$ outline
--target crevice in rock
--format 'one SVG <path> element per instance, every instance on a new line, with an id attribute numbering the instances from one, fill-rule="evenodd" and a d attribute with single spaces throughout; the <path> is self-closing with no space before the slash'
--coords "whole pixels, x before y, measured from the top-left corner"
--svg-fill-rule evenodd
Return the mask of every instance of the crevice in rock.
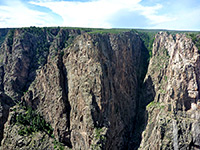
<path id="1" fill-rule="evenodd" d="M 2 66 L 0 66 L 0 91 L 4 92 L 4 87 L 3 83 L 4 79 L 4 73 L 5 75 L 4 71 L 4 67 Z"/>
<path id="2" fill-rule="evenodd" d="M 67 71 L 63 63 L 63 59 L 61 54 L 59 54 L 58 69 L 59 67 L 60 73 L 60 83 L 62 90 L 62 94 L 64 95 L 62 95 L 65 106 L 65 109 L 63 113 L 66 113 L 67 115 L 67 128 L 68 130 L 64 136 L 65 137 L 61 137 L 61 142 L 70 148 L 72 148 L 72 144 L 70 140 L 71 133 L 70 128 L 70 114 L 71 108 L 70 103 L 68 99 L 68 86 Z"/>
<path id="3" fill-rule="evenodd" d="M 0 126 L 1 124 L 0 129 L 0 145 L 1 147 L 1 142 L 3 138 L 4 129 L 4 125 L 7 121 L 9 112 L 9 106 L 0 106 Z"/>
<path id="4" fill-rule="evenodd" d="M 200 149 L 200 146 L 199 145 L 195 145 L 194 141 L 191 141 L 190 145 L 189 143 L 189 149 Z"/>
<path id="5" fill-rule="evenodd" d="M 7 121 L 8 120 L 9 112 L 10 107 L 14 106 L 14 103 L 11 98 L 3 93 L 0 93 L 0 145 L 1 147 L 1 142 L 3 138 L 4 129 L 4 125 Z"/>
<path id="6" fill-rule="evenodd" d="M 36 75 L 36 71 L 37 69 L 45 64 L 47 59 L 49 47 L 50 46 L 48 42 L 47 41 L 47 36 L 45 31 L 40 28 L 31 27 L 33 28 L 24 29 L 26 28 L 18 29 L 11 29 L 7 34 L 6 41 L 4 42 L 5 47 L 2 47 L 1 52 L 4 58 L 3 63 L 2 61 L 5 72 L 5 75 L 3 80 L 4 82 L 4 89 L 5 93 L 9 95 L 13 99 L 17 102 L 19 102 L 21 98 L 28 89 L 30 85 L 35 79 Z"/>
<path id="7" fill-rule="evenodd" d="M 14 29 L 10 29 L 12 30 L 9 30 L 7 37 L 7 43 L 9 47 L 9 52 L 11 55 L 12 51 L 13 43 L 14 33 Z"/>
<path id="8" fill-rule="evenodd" d="M 47 63 L 47 59 L 49 54 L 50 43 L 48 43 L 48 35 L 46 30 L 43 31 L 43 35 L 41 35 L 37 37 L 30 37 L 33 38 L 29 41 L 35 40 L 36 44 L 32 42 L 31 43 L 31 48 L 29 52 L 30 53 L 28 53 L 25 51 L 27 54 L 24 54 L 24 56 L 28 56 L 28 58 L 30 59 L 30 63 L 31 62 L 29 67 L 27 80 L 26 84 L 22 87 L 21 91 L 25 93 L 28 89 L 32 82 L 35 80 L 36 76 L 36 70 L 37 70 L 43 66 Z M 32 35 L 28 35 L 32 32 L 28 33 L 27 32 L 27 36 L 31 36 Z M 22 46 L 24 47 L 23 43 L 22 41 Z"/>
<path id="9" fill-rule="evenodd" d="M 91 90 L 90 92 L 92 96 L 92 103 L 93 109 L 91 110 L 92 118 L 94 122 L 94 127 L 102 127 L 102 119 L 100 119 L 100 115 L 101 115 L 100 109 L 96 101 L 96 98 L 93 92 Z"/>
<path id="10" fill-rule="evenodd" d="M 144 81 L 145 77 L 146 76 L 149 64 L 149 60 L 150 58 L 149 53 L 143 42 L 141 52 L 141 65 L 138 72 L 139 72 L 138 77 L 137 95 L 136 108 L 136 115 L 134 121 L 133 131 L 131 134 L 131 135 L 128 148 L 130 150 L 136 150 L 139 148 L 142 138 L 142 133 L 145 129 L 147 124 L 148 117 L 146 109 L 146 107 L 150 102 L 154 100 L 155 95 L 155 91 L 154 89 L 152 80 L 150 76 Z"/>

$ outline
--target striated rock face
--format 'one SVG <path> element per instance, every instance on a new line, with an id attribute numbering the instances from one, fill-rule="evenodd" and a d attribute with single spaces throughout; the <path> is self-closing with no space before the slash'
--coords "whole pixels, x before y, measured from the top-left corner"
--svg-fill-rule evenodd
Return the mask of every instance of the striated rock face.
<path id="1" fill-rule="evenodd" d="M 124 149 L 133 150 L 137 149 L 146 150 L 175 149 L 173 150 L 200 149 L 200 139 L 200 103 L 199 96 L 200 69 L 199 51 L 190 37 L 183 34 L 171 35 L 164 32 L 161 32 L 156 35 L 153 45 L 152 56 L 148 62 L 148 52 L 140 37 L 141 35 L 132 31 L 128 32 L 115 33 L 95 33 L 90 29 L 79 30 L 62 28 L 42 28 L 30 27 L 32 28 L 13 29 L 9 31 L 0 49 L 0 137 L 1 145 L 0 149 L 21 149 L 25 150 L 32 149 L 53 149 L 94 150 L 103 149 L 107 150 Z"/>
<path id="2" fill-rule="evenodd" d="M 0 46 L 4 41 L 6 36 L 9 30 L 8 28 L 0 28 Z"/>
<path id="3" fill-rule="evenodd" d="M 63 143 L 69 146 L 71 146 L 71 144 L 69 140 L 70 133 L 69 126 L 70 120 L 69 116 L 70 112 L 70 107 L 67 96 L 67 87 L 65 77 L 66 79 L 65 71 L 63 67 L 62 59 L 60 56 L 56 56 L 53 60 L 47 62 L 47 64 L 38 71 L 37 74 L 35 81 L 32 84 L 29 89 L 26 93 L 23 98 L 23 102 L 25 100 L 29 106 L 30 106 L 34 109 L 37 109 L 42 116 L 50 123 L 54 130 L 54 134 L 57 139 Z"/>
<path id="4" fill-rule="evenodd" d="M 34 77 L 33 73 L 35 70 L 36 64 L 32 63 L 32 59 L 36 52 L 37 46 L 39 45 L 36 45 L 37 41 L 41 40 L 42 37 L 37 35 L 32 35 L 31 33 L 23 31 L 24 30 L 10 30 L 6 39 L 1 48 L 1 55 L 3 55 L 3 64 L 7 64 L 5 65 L 4 66 L 4 73 L 3 80 L 4 92 L 15 100 L 18 100 L 26 89 L 28 85 L 27 85 Z"/>
<path id="5" fill-rule="evenodd" d="M 23 98 L 26 102 L 41 113 L 47 121 L 49 121 L 54 129 L 54 134 L 59 141 L 74 149 L 94 149 L 98 148 L 113 149 L 111 148 L 118 149 L 128 146 L 130 135 L 133 129 L 136 106 L 138 78 L 142 75 L 141 70 L 143 63 L 143 59 L 141 55 L 142 43 L 138 35 L 130 33 L 126 33 L 119 35 L 95 35 L 83 34 L 75 39 L 72 45 L 64 50 L 63 59 L 61 54 L 52 59 L 49 58 L 47 64 L 38 72 L 36 79 Z"/>
<path id="6" fill-rule="evenodd" d="M 141 53 L 142 43 L 137 35 L 129 33 L 125 33 L 121 35 L 90 35 L 86 34 L 82 35 L 75 40 L 75 44 L 67 50 L 63 58 L 64 64 L 66 66 L 68 83 L 68 97 L 71 107 L 70 117 L 71 139 L 74 149 L 89 149 L 94 145 L 93 140 L 95 136 L 93 132 L 98 129 L 107 130 L 105 137 L 106 139 L 104 149 L 120 149 L 127 146 L 131 131 L 133 130 L 135 113 L 136 109 L 137 89 L 138 79 L 141 75 L 142 59 Z"/>
<path id="7" fill-rule="evenodd" d="M 4 66 L 4 73 L 3 80 L 4 92 L 10 96 L 17 101 L 23 94 L 28 88 L 30 84 L 34 79 L 36 75 L 35 73 L 38 68 L 42 66 L 46 63 L 49 52 L 53 58 L 52 52 L 56 53 L 58 50 L 62 49 L 63 45 L 68 43 L 66 42 L 69 37 L 72 36 L 78 35 L 78 31 L 76 32 L 66 30 L 64 31 L 61 29 L 47 29 L 33 28 L 10 30 L 4 42 L 1 47 L 0 54 L 3 59 L 2 59 Z"/>
<path id="8" fill-rule="evenodd" d="M 199 97 L 199 93 L 198 84 L 200 80 L 198 76 L 199 74 L 199 64 L 200 66 L 198 50 L 193 43 L 191 39 L 189 39 L 184 35 L 176 35 L 176 37 L 172 37 L 171 35 L 167 35 L 167 33 L 162 33 L 157 35 L 154 44 L 153 53 L 153 57 L 150 62 L 149 67 L 149 71 L 147 75 L 150 76 L 154 83 L 155 87 L 155 91 L 158 91 L 155 96 L 156 98 L 155 102 L 163 102 L 169 104 L 167 109 L 178 110 L 186 110 L 190 109 L 192 103 L 196 103 Z"/>
<path id="9" fill-rule="evenodd" d="M 148 115 L 147 126 L 144 132 L 141 145 L 141 149 L 188 149 L 199 149 L 199 134 L 200 136 L 199 127 L 199 109 L 197 105 L 199 97 L 199 67 L 200 63 L 198 50 L 190 38 L 187 38 L 186 35 L 181 35 L 177 34 L 176 36 L 169 35 L 162 32 L 156 35 L 153 47 L 153 55 L 151 59 L 145 81 L 147 91 L 145 97 L 149 97 L 148 102 L 152 101 L 147 107 Z"/>
<path id="10" fill-rule="evenodd" d="M 64 109 L 59 109 L 60 113 L 55 112 L 51 113 L 51 106 L 48 100 L 52 101 L 52 98 L 58 99 L 59 102 L 62 97 L 62 91 L 59 93 L 60 89 L 64 84 L 62 79 L 63 73 L 55 72 L 62 68 L 62 63 L 60 64 L 60 60 L 52 59 L 58 57 L 58 52 L 62 49 L 63 45 L 68 46 L 70 43 L 69 39 L 80 34 L 79 30 L 71 30 L 53 29 L 44 29 L 38 28 L 32 27 L 34 28 L 20 29 L 10 30 L 3 44 L 1 45 L 0 54 L 3 59 L 2 63 L 2 67 L 0 69 L 0 90 L 11 97 L 15 102 L 21 102 L 21 96 L 25 95 L 22 100 L 26 99 L 26 98 L 30 99 L 35 98 L 34 104 L 28 103 L 31 106 L 36 109 L 35 104 L 42 103 L 44 96 L 45 92 L 47 100 L 43 107 L 50 106 L 48 110 L 42 111 L 39 112 L 49 121 L 49 117 L 53 118 L 56 123 L 53 123 L 53 127 L 57 126 L 56 121 L 61 119 L 59 118 L 63 115 L 64 120 L 59 122 L 65 122 L 67 119 L 65 113 L 66 109 L 64 105 L 67 96 L 64 96 L 64 102 L 58 103 L 58 105 L 52 105 L 57 109 L 60 107 L 64 107 Z M 47 76 L 40 77 L 42 76 L 37 77 L 36 69 L 38 73 L 44 71 L 48 76 L 51 80 L 45 77 Z M 6 119 L 7 121 L 9 107 L 5 109 L 3 106 L 3 111 L 8 112 L 2 117 L 5 117 L 3 123 L 4 124 Z M 58 137 L 60 131 L 55 127 L 55 136 Z M 29 85 L 31 89 L 32 88 L 37 88 L 42 91 L 37 91 L 32 90 L 28 91 Z M 48 55 L 51 61 L 44 66 L 46 64 Z M 31 82 L 34 86 L 36 83 L 39 88 L 37 87 L 30 86 Z M 39 80 L 46 80 L 48 81 L 39 85 L 42 81 Z M 57 77 L 57 81 L 58 82 L 54 83 L 54 77 Z M 53 82 L 52 86 L 56 85 L 58 86 L 52 87 L 48 85 Z M 44 92 L 41 87 L 45 87 Z M 55 90 L 52 94 L 49 92 Z M 66 140 L 62 141 L 63 137 L 60 137 L 62 142 Z M 61 83 L 61 85 L 57 85 L 57 83 Z M 46 114 L 50 113 L 50 115 Z M 3 125 L 1 126 L 3 129 Z M 0 140 L 2 140 L 1 136 Z M 30 92 L 37 92 L 33 93 Z M 53 93 L 55 96 L 54 98 Z"/>
<path id="11" fill-rule="evenodd" d="M 33 28 L 10 30 L 4 42 L 1 47 L 1 56 L 3 57 L 1 79 L 1 90 L 8 95 L 16 102 L 21 102 L 26 108 L 30 107 L 40 114 L 53 129 L 53 137 L 67 148 L 78 149 L 121 149 L 128 148 L 132 133 L 135 127 L 134 123 L 136 115 L 136 108 L 139 88 L 137 88 L 141 82 L 141 78 L 144 77 L 144 67 L 147 66 L 146 61 L 148 53 L 145 48 L 138 34 L 128 32 L 117 34 L 89 34 L 82 31 L 56 28 L 48 29 L 42 29 L 33 27 Z M 9 120 L 8 115 L 3 123 L 6 128 L 2 133 L 4 132 L 2 144 L 2 149 L 30 149 L 30 145 L 35 137 L 40 136 L 34 133 L 32 138 L 27 135 L 25 142 L 22 136 L 14 136 L 23 128 L 17 123 L 9 123 L 13 115 L 18 116 L 22 109 L 17 109 L 17 112 L 10 111 Z M 39 132 L 41 138 L 52 136 L 45 133 Z M 17 140 L 23 139 L 23 143 L 18 147 Z M 28 129 L 33 130 L 30 123 L 24 121 L 24 123 L 29 125 Z M 6 125 L 5 123 L 8 117 Z"/>

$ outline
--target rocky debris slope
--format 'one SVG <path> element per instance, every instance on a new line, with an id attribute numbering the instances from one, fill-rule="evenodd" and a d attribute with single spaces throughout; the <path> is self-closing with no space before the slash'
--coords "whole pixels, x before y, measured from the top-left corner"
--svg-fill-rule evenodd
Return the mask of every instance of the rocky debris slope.
<path id="1" fill-rule="evenodd" d="M 200 133 L 199 118 L 200 114 L 199 99 L 199 84 L 200 80 L 199 75 L 200 62 L 199 51 L 190 38 L 188 38 L 185 34 L 183 35 L 178 34 L 174 36 L 168 34 L 164 32 L 162 32 L 156 35 L 153 47 L 153 55 L 150 61 L 148 70 L 145 81 L 144 101 L 151 102 L 147 107 L 148 114 L 147 121 L 147 125 L 142 137 L 142 142 L 139 149 L 159 150 L 157 149 L 173 149 L 177 150 L 179 149 L 183 150 L 188 149 L 199 149 L 200 141 L 199 137 Z"/>

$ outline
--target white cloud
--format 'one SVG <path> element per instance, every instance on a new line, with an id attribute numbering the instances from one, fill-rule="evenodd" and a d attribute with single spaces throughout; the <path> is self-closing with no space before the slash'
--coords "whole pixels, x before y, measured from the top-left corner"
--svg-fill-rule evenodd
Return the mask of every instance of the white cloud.
<path id="1" fill-rule="evenodd" d="M 165 23 L 163 22 L 159 22 L 152 27 L 156 29 L 160 28 L 163 28 L 173 30 L 195 30 L 200 31 L 200 16 L 199 18 L 200 10 L 200 6 L 197 5 L 196 7 L 187 7 L 187 5 L 181 4 L 185 6 L 184 7 L 179 4 L 175 4 L 175 6 L 176 6 L 174 10 L 173 9 L 171 10 L 169 9 L 168 15 L 170 16 L 174 16 L 172 17 L 176 18 L 170 21 Z"/>
<path id="2" fill-rule="evenodd" d="M 138 13 L 141 15 L 145 16 L 148 21 L 151 22 L 148 24 L 152 25 L 165 22 L 171 21 L 174 19 L 164 15 L 159 15 L 158 16 L 157 11 L 162 8 L 162 5 L 158 5 L 145 7 L 140 4 L 141 0 L 96 0 L 85 2 L 64 1 L 40 0 L 37 2 L 33 1 L 29 3 L 49 8 L 50 9 L 54 12 L 62 17 L 64 21 L 63 22 L 62 26 L 70 26 L 91 27 L 103 27 L 108 28 L 113 27 L 111 21 L 112 17 L 117 17 L 116 14 L 121 11 L 127 11 L 130 13 Z M 131 17 L 130 20 L 132 19 Z"/>
<path id="3" fill-rule="evenodd" d="M 21 2 L 17 0 L 13 0 L 12 2 L 7 1 L 6 5 L 4 5 L 0 6 L 0 27 L 17 27 L 34 26 L 47 26 L 48 24 L 50 25 L 52 24 L 54 19 L 46 13 L 30 9 L 24 4 Z"/>
<path id="4" fill-rule="evenodd" d="M 156 3 L 146 6 L 146 4 L 142 3 L 142 0 L 93 0 L 81 2 L 82 1 L 46 0 L 32 0 L 28 5 L 22 0 L 5 0 L 6 5 L 0 5 L 0 27 L 12 27 L 35 26 L 61 26 L 84 27 L 101 27 L 105 28 L 120 27 L 133 27 L 154 28 L 177 29 L 195 29 L 199 28 L 200 24 L 200 20 L 199 16 L 200 12 L 200 8 L 196 9 L 190 8 L 189 10 L 189 6 L 183 4 L 179 7 L 180 3 L 174 3 L 172 4 L 173 0 L 169 0 L 169 4 L 159 2 L 160 4 Z"/>

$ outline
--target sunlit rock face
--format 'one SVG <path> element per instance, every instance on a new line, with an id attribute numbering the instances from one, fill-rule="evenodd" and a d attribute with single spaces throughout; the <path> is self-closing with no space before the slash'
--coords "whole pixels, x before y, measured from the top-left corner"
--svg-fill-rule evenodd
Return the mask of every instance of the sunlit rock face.
<path id="1" fill-rule="evenodd" d="M 42 29 L 35 28 L 31 29 L 16 29 L 9 33 L 1 48 L 1 53 L 3 57 L 3 83 L 2 87 L 4 92 L 12 97 L 15 102 L 22 102 L 26 107 L 30 107 L 37 112 L 50 124 L 53 129 L 53 135 L 57 141 L 63 144 L 65 148 L 80 149 L 122 149 L 129 146 L 129 142 L 134 128 L 134 123 L 136 115 L 136 109 L 140 80 L 144 74 L 143 68 L 147 65 L 146 60 L 148 53 L 143 44 L 138 34 L 132 32 L 128 32 L 116 34 L 89 34 L 79 30 L 57 29 Z M 2 144 L 2 148 L 13 148 L 17 149 L 24 148 L 29 148 L 35 137 L 42 138 L 38 135 L 28 138 L 28 143 L 24 141 L 19 145 L 14 143 L 22 136 L 7 135 L 12 130 L 15 135 L 20 128 L 13 125 L 12 120 L 19 113 L 10 111 L 10 117 L 5 125 L 8 129 L 4 131 L 4 137 Z M 48 136 L 44 138 L 45 143 L 48 138 L 52 138 Z M 11 144 L 6 145 L 10 140 Z"/>
<path id="2" fill-rule="evenodd" d="M 200 64 L 199 55 L 199 51 L 190 38 L 189 38 L 184 34 L 177 34 L 173 36 L 163 32 L 156 35 L 153 47 L 153 55 L 150 61 L 148 71 L 146 77 L 145 82 L 153 87 L 155 92 L 150 93 L 153 98 L 149 102 L 153 100 L 147 107 L 148 115 L 146 128 L 142 136 L 142 142 L 139 149 L 199 149 L 199 137 L 200 133 L 199 130 L 200 126 L 198 125 L 200 120 L 199 119 L 200 112 L 199 105 L 199 80 L 200 82 L 199 73 L 199 68 Z M 148 80 L 151 79 L 151 82 Z"/>
<path id="3" fill-rule="evenodd" d="M 0 30 L 1 41 L 0 56 L 0 133 L 1 149 L 45 149 L 69 149 L 78 150 L 101 149 L 109 150 L 122 149 L 134 150 L 139 149 L 144 150 L 177 149 L 199 149 L 200 142 L 200 128 L 199 124 L 200 118 L 200 102 L 199 93 L 200 71 L 199 52 L 197 48 L 190 37 L 185 34 L 180 34 L 172 35 L 165 32 L 160 32 L 155 35 L 155 39 L 153 43 L 152 55 L 149 59 L 149 53 L 144 45 L 145 41 L 141 40 L 142 35 L 133 31 L 114 33 L 93 32 L 89 29 L 45 28 L 40 28 L 33 27 L 29 28 L 15 29 L 7 31 Z M 41 126 L 38 128 L 34 125 Z"/>

